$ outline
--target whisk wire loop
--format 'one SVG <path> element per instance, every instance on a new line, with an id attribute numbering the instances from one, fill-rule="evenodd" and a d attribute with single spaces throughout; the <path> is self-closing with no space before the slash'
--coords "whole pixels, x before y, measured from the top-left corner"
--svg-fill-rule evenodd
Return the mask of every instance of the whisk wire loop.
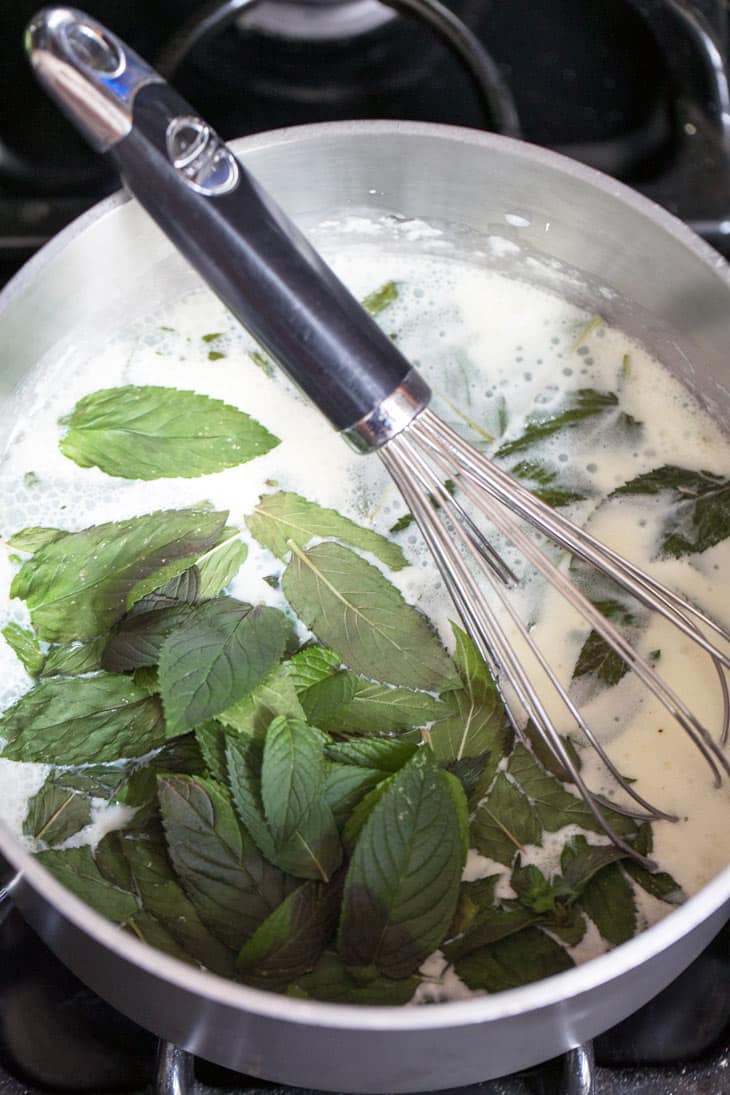
<path id="1" fill-rule="evenodd" d="M 483 657 L 491 665 L 516 729 L 522 735 L 526 715 L 569 776 L 608 839 L 648 868 L 655 866 L 619 834 L 606 816 L 605 808 L 640 821 L 677 818 L 651 804 L 621 774 L 525 625 L 507 590 L 516 580 L 512 569 L 496 551 L 445 482 L 453 480 L 460 495 L 497 530 L 610 646 L 688 735 L 710 767 L 716 786 L 721 783 L 721 769 L 730 776 L 730 761 L 720 746 L 726 742 L 730 720 L 730 696 L 724 670 L 730 667 L 730 657 L 707 637 L 701 626 L 727 643 L 730 636 L 706 615 L 545 504 L 471 446 L 429 410 L 422 411 L 413 422 L 378 451 L 415 518 L 465 626 Z M 599 611 L 515 520 L 514 513 L 543 535 L 609 577 L 651 611 L 660 614 L 709 655 L 718 674 L 723 707 L 720 744 L 655 669 Z M 517 635 L 555 695 L 620 788 L 641 810 L 601 799 L 586 784 L 529 670 L 514 645 Z M 475 575 L 484 577 L 504 612 L 495 612 Z M 509 620 L 513 635 L 504 627 Z M 516 700 L 522 715 L 514 710 Z"/>

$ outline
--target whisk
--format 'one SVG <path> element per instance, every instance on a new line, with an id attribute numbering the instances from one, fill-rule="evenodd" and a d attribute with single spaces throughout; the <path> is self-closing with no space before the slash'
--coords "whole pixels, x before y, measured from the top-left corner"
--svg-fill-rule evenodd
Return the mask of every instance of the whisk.
<path id="1" fill-rule="evenodd" d="M 645 800 L 619 771 L 522 620 L 510 594 L 516 576 L 477 525 L 479 515 L 511 543 L 627 665 L 701 751 L 718 786 L 730 768 L 724 749 L 730 721 L 730 700 L 726 675 L 730 660 L 722 646 L 730 636 L 702 612 L 548 506 L 472 446 L 428 409 L 431 393 L 424 380 L 341 283 L 310 244 L 212 130 L 160 76 L 107 29 L 79 10 L 58 7 L 41 10 L 28 29 L 28 51 L 38 78 L 97 150 L 112 157 L 131 191 L 232 312 L 359 452 L 376 452 L 402 494 L 434 558 L 465 627 L 495 675 L 519 733 L 528 719 L 568 775 L 609 840 L 649 868 L 655 865 L 615 831 L 607 807 L 640 820 L 675 818 Z M 717 672 L 724 713 L 713 736 L 669 685 L 540 547 L 529 526 L 616 583 L 707 654 Z M 594 751 L 632 806 L 606 801 L 588 787 L 551 710 L 556 705 Z"/>

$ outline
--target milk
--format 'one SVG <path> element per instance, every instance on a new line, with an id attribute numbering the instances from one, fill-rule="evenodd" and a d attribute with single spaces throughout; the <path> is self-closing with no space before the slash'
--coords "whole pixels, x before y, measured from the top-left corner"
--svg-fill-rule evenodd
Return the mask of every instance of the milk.
<path id="1" fill-rule="evenodd" d="M 356 456 L 279 371 L 270 376 L 247 355 L 255 346 L 210 294 L 199 291 L 114 333 L 93 360 L 73 351 L 43 362 L 27 384 L 20 418 L 0 465 L 0 510 L 3 536 L 36 523 L 71 529 L 205 500 L 230 512 L 230 522 L 243 528 L 250 554 L 230 592 L 243 600 L 281 606 L 281 593 L 264 579 L 280 573 L 283 565 L 248 536 L 243 521 L 263 492 L 294 490 L 384 534 L 407 509 L 377 458 Z M 559 296 L 450 255 L 381 250 L 376 241 L 349 244 L 345 235 L 327 258 L 360 299 L 392 278 L 399 284 L 400 297 L 379 319 L 435 390 L 433 408 L 466 436 L 488 448 L 485 437 L 470 430 L 468 420 L 495 436 L 506 418 L 505 439 L 519 435 L 527 415 L 559 408 L 567 393 L 583 387 L 620 393 L 621 409 L 645 424 L 639 439 L 616 444 L 616 435 L 602 426 L 554 436 L 540 452 L 593 496 L 570 511 L 593 532 L 729 627 L 730 607 L 723 583 L 730 570 L 730 541 L 701 555 L 678 560 L 652 560 L 660 514 L 655 498 L 597 503 L 629 478 L 667 463 L 724 474 L 730 473 L 730 443 L 684 390 L 647 351 Z M 201 478 L 137 482 L 111 478 L 97 469 L 80 469 L 59 452 L 60 420 L 81 397 L 100 387 L 153 384 L 195 390 L 242 408 L 282 440 L 279 446 L 246 465 Z M 655 859 L 691 895 L 730 862 L 730 790 L 713 788 L 708 766 L 681 730 L 630 675 L 587 707 L 585 712 L 621 772 L 633 777 L 637 791 L 682 820 L 654 824 Z M 662 650 L 658 670 L 678 687 L 685 702 L 712 728 L 719 729 L 720 699 L 716 674 L 708 659 L 659 620 L 639 640 L 643 652 Z M 554 671 L 567 687 L 588 629 L 556 593 L 530 578 L 515 596 L 534 636 L 551 655 Z M 448 646 L 455 613 L 414 525 L 398 537 L 411 566 L 387 577 L 430 617 Z M 45 780 L 46 767 L 0 761 L 0 816 L 20 838 L 27 802 Z M 0 710 L 16 700 L 32 683 L 8 645 L 0 642 Z M 437 955 L 428 960 L 419 997 L 460 997 L 467 991 Z M 8 599 L 15 566 L 9 549 L 0 551 L 0 623 L 28 620 L 24 604 Z M 95 808 L 93 823 L 69 843 L 93 843 L 129 815 Z M 555 871 L 565 833 L 547 836 L 543 848 L 526 848 L 525 860 Z M 509 897 L 509 871 L 471 851 L 466 877 L 502 874 L 497 892 Z M 587 784 L 608 794 L 615 793 L 590 749 L 581 752 Z M 645 926 L 667 913 L 670 907 L 638 893 L 640 913 Z M 593 929 L 573 952 L 583 962 L 605 947 Z M 520 556 L 502 544 L 507 561 L 524 573 Z M 212 348 L 225 356 L 212 362 L 207 356 Z"/>

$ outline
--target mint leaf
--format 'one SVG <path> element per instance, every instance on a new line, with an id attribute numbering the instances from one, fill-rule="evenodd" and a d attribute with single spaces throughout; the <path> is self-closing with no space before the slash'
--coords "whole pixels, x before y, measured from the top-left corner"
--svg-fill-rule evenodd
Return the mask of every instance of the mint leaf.
<path id="1" fill-rule="evenodd" d="M 347 872 L 339 931 L 339 951 L 345 963 L 352 966 L 374 966 L 381 975 L 404 978 L 414 972 L 426 956 L 439 946 L 452 919 L 458 901 L 462 853 L 462 841 L 459 818 L 446 775 L 438 767 L 430 751 L 422 747 L 385 785 L 386 789 L 374 807 L 360 835 Z"/>
<path id="2" fill-rule="evenodd" d="M 82 644 L 65 644 L 52 646 L 49 650 L 40 674 L 42 678 L 58 676 L 76 676 L 96 672 L 102 668 L 101 662 L 102 654 L 106 644 L 106 637 L 101 637 Z"/>
<path id="3" fill-rule="evenodd" d="M 226 710 L 261 683 L 281 658 L 291 635 L 291 625 L 285 616 L 276 609 L 265 607 L 253 608 L 231 598 L 222 597 L 194 607 L 187 619 L 168 636 L 161 647 L 159 658 L 160 689 L 166 717 L 171 727 L 178 732 L 193 727 Z"/>
<path id="4" fill-rule="evenodd" d="M 168 851 L 175 872 L 202 921 L 224 944 L 237 951 L 243 943 L 281 902 L 286 894 L 287 884 L 280 871 L 263 860 L 247 833 L 239 823 L 225 789 L 209 780 L 198 777 L 172 776 L 158 779 L 158 793 Z"/>
<path id="5" fill-rule="evenodd" d="M 456 704 L 457 712 L 439 723 L 430 730 L 430 741 L 435 754 L 443 763 L 489 754 L 488 774 L 490 781 L 501 758 L 510 751 L 514 737 L 501 699 L 488 667 L 479 653 L 472 639 L 456 625 L 452 624 L 456 640 L 454 660 L 463 686 L 448 697 Z"/>
<path id="6" fill-rule="evenodd" d="M 455 961 L 455 969 L 459 977 L 473 990 L 486 990 L 490 994 L 521 986 L 557 974 L 573 967 L 574 963 L 563 947 L 537 928 L 528 927 L 479 950 L 474 951 Z"/>
<path id="7" fill-rule="evenodd" d="M 311 972 L 299 977 L 294 985 L 289 986 L 288 995 L 331 1002 L 364 1005 L 403 1005 L 409 1002 L 419 984 L 418 978 L 414 976 L 395 980 L 384 977 L 376 977 L 363 983 L 351 975 L 339 957 L 330 951 L 325 951 Z"/>
<path id="8" fill-rule="evenodd" d="M 248 555 L 248 546 L 236 536 L 232 536 L 211 549 L 197 560 L 196 567 L 199 574 L 199 590 L 197 599 L 203 601 L 218 596 L 235 578 Z"/>
<path id="9" fill-rule="evenodd" d="M 329 760 L 347 765 L 373 769 L 391 773 L 398 771 L 414 754 L 418 748 L 415 744 L 395 738 L 362 738 L 355 740 L 325 745 L 325 754 Z"/>
<path id="10" fill-rule="evenodd" d="M 695 471 L 670 465 L 666 465 L 650 472 L 639 475 L 614 491 L 611 496 L 640 496 L 667 494 L 672 504 L 662 527 L 659 555 L 678 558 L 688 554 L 701 553 L 730 536 L 730 479 L 707 471 Z"/>
<path id="11" fill-rule="evenodd" d="M 617 945 L 631 939 L 637 932 L 637 911 L 632 887 L 617 863 L 607 866 L 594 876 L 583 888 L 578 903 L 583 910 L 595 924 L 603 938 L 611 945 Z"/>
<path id="12" fill-rule="evenodd" d="M 324 730 L 346 733 L 386 734 L 411 727 L 420 726 L 451 715 L 454 706 L 448 693 L 446 699 L 433 696 L 426 692 L 420 692 L 379 683 L 343 670 L 322 680 L 301 693 L 300 700 L 309 722 Z"/>
<path id="13" fill-rule="evenodd" d="M 67 535 L 64 530 L 42 526 L 34 526 L 23 529 L 12 535 L 6 540 L 8 546 L 17 550 L 32 553 L 49 544 Z"/>
<path id="14" fill-rule="evenodd" d="M 621 656 L 615 652 L 599 632 L 591 630 L 581 648 L 573 674 L 573 681 L 581 681 L 581 702 L 585 702 L 606 687 L 611 687 L 618 683 L 630 669 Z M 634 614 L 619 601 L 608 599 L 594 602 L 594 607 L 621 629 L 629 640 L 635 643 L 640 632 L 640 627 Z"/>
<path id="15" fill-rule="evenodd" d="M 557 472 L 536 461 L 523 460 L 519 462 L 510 469 L 511 474 L 525 483 L 530 491 L 548 505 L 557 508 L 585 499 L 587 493 L 560 485 Z"/>
<path id="16" fill-rule="evenodd" d="M 95 910 L 118 924 L 124 924 L 137 912 L 138 906 L 134 895 L 107 880 L 101 872 L 89 846 L 84 847 L 44 851 L 36 853 L 37 860 L 77 897 L 89 904 Z"/>
<path id="17" fill-rule="evenodd" d="M 287 664 L 288 671 L 297 693 L 301 692 L 318 683 L 336 671 L 342 662 L 339 655 L 328 648 L 316 645 L 310 645 L 295 653 Z"/>
<path id="18" fill-rule="evenodd" d="M 385 537 L 356 523 L 333 509 L 325 508 L 295 493 L 281 492 L 261 496 L 252 514 L 246 518 L 247 527 L 255 539 L 280 559 L 284 559 L 290 550 L 290 541 L 304 549 L 313 538 L 332 538 L 350 546 L 371 553 L 393 570 L 400 570 L 408 564 L 400 547 Z"/>
<path id="19" fill-rule="evenodd" d="M 448 961 L 455 964 L 462 958 L 475 952 L 480 953 L 494 944 L 510 936 L 521 932 L 537 923 L 540 918 L 537 913 L 513 902 L 509 907 L 495 906 L 488 903 L 476 910 L 471 923 L 465 931 L 446 942 L 441 948 Z"/>
<path id="20" fill-rule="evenodd" d="M 40 673 L 45 662 L 45 656 L 39 644 L 32 631 L 14 622 L 10 622 L 2 630 L 3 637 L 21 662 L 27 673 L 33 677 L 37 677 Z"/>
<path id="21" fill-rule="evenodd" d="M 568 394 L 565 406 L 554 413 L 546 416 L 532 416 L 528 418 L 526 427 L 521 435 L 503 444 L 494 454 L 498 457 L 506 457 L 526 450 L 560 431 L 573 428 L 585 421 L 616 409 L 618 405 L 618 398 L 613 392 L 601 392 L 590 389 L 579 389 Z"/>
<path id="22" fill-rule="evenodd" d="M 327 883 L 341 862 L 342 852 L 336 825 L 330 809 L 322 799 L 325 771 L 322 737 L 304 722 L 279 716 L 270 725 L 266 733 L 261 770 L 261 797 L 267 824 L 275 846 L 275 861 L 289 873 L 300 877 L 321 879 Z"/>
<path id="23" fill-rule="evenodd" d="M 220 713 L 218 721 L 243 733 L 262 737 L 273 719 L 279 715 L 305 720 L 305 715 L 287 670 L 288 663 L 283 663 L 276 668 L 264 681 L 236 703 Z"/>
<path id="24" fill-rule="evenodd" d="M 389 305 L 397 299 L 399 295 L 397 285 L 394 281 L 390 280 L 364 298 L 362 302 L 363 308 L 374 316 L 378 315 Z"/>
<path id="25" fill-rule="evenodd" d="M 11 586 L 11 595 L 26 601 L 38 637 L 49 642 L 65 642 L 92 638 L 110 629 L 126 612 L 132 604 L 190 565 L 219 539 L 227 514 L 190 509 L 164 511 L 92 527 L 63 537 L 40 548 L 15 576 Z"/>
<path id="26" fill-rule="evenodd" d="M 197 744 L 209 773 L 217 782 L 224 784 L 228 782 L 226 757 L 227 733 L 225 728 L 218 720 L 210 720 L 199 725 L 194 732 Z"/>
<path id="27" fill-rule="evenodd" d="M 483 855 L 507 865 L 511 864 L 517 851 L 522 850 L 526 844 L 541 844 L 543 827 L 533 811 L 525 794 L 503 774 L 499 772 L 489 793 L 479 804 L 474 813 L 471 824 L 471 838 L 474 846 Z"/>
<path id="28" fill-rule="evenodd" d="M 123 757 L 139 756 L 165 743 L 166 732 L 159 701 L 136 686 L 128 678 L 110 674 L 101 674 L 90 678 L 55 678 L 39 682 L 0 717 L 0 735 L 6 740 L 2 756 L 15 760 L 68 765 L 113 761 Z"/>
<path id="29" fill-rule="evenodd" d="M 26 816 L 23 825 L 24 834 L 48 845 L 60 844 L 91 822 L 91 801 L 86 795 L 64 787 L 62 776 L 52 774 L 34 796 L 30 799 Z"/>
<path id="30" fill-rule="evenodd" d="M 334 887 L 308 881 L 287 896 L 240 950 L 236 964 L 239 977 L 245 982 L 264 988 L 276 989 L 309 972 L 315 965 L 336 925 L 339 894 Z"/>
<path id="31" fill-rule="evenodd" d="M 634 882 L 647 892 L 658 899 L 674 905 L 682 904 L 686 897 L 680 885 L 666 872 L 651 872 L 644 868 L 634 860 L 627 858 L 622 862 L 622 868 Z M 653 836 L 650 824 L 646 823 L 639 827 L 634 842 L 634 846 L 638 852 L 646 856 L 650 855 L 653 849 Z"/>
<path id="32" fill-rule="evenodd" d="M 166 639 L 188 619 L 194 610 L 192 605 L 180 603 L 174 606 L 153 611 L 130 614 L 122 620 L 104 648 L 101 661 L 103 669 L 117 673 L 124 672 L 144 666 L 154 666 L 158 664 L 162 647 Z"/>
<path id="33" fill-rule="evenodd" d="M 282 586 L 284 594 L 300 618 L 324 644 L 336 650 L 350 669 L 381 681 L 428 691 L 444 690 L 454 684 L 454 673 L 449 659 L 425 618 L 404 601 L 400 593 L 376 568 L 348 549 L 334 543 L 324 543 L 305 552 L 296 547 L 283 577 Z"/>
<path id="34" fill-rule="evenodd" d="M 130 838 L 117 830 L 104 838 L 97 849 L 97 860 L 103 852 L 102 844 L 109 841 L 115 842 L 129 869 L 129 882 L 143 911 L 127 922 L 127 927 L 139 937 L 159 947 L 160 941 L 149 920 L 164 930 L 172 939 L 187 961 L 194 961 L 223 976 L 234 976 L 234 959 L 228 948 L 211 934 L 200 919 L 193 904 L 186 896 L 175 875 L 164 845 L 149 839 Z M 163 949 L 173 952 L 168 942 Z"/>
<path id="35" fill-rule="evenodd" d="M 561 866 L 564 886 L 576 895 L 580 895 L 591 880 L 608 865 L 626 858 L 626 853 L 612 844 L 590 845 L 584 836 L 576 836 L 564 847 L 561 856 Z"/>
<path id="36" fill-rule="evenodd" d="M 343 826 L 353 811 L 367 793 L 388 777 L 389 773 L 372 768 L 361 768 L 350 764 L 328 763 L 325 770 L 325 780 L 322 793 L 324 800 L 331 811 L 338 827 Z"/>
<path id="37" fill-rule="evenodd" d="M 81 467 L 97 466 L 108 475 L 129 479 L 189 478 L 221 471 L 244 463 L 267 452 L 280 442 L 247 414 L 221 401 L 195 392 L 156 386 L 129 386 L 96 391 L 82 398 L 63 422 L 70 428 L 59 444 L 62 453 Z"/>
<path id="38" fill-rule="evenodd" d="M 182 604 L 192 604 L 197 601 L 200 587 L 200 574 L 196 564 L 171 578 L 159 588 L 154 590 L 135 603 L 130 610 L 130 614 L 138 614 L 180 606 Z"/>
<path id="39" fill-rule="evenodd" d="M 263 742 L 248 735 L 242 734 L 228 736 L 225 742 L 225 766 L 234 805 L 238 816 L 264 857 L 273 863 L 276 857 L 276 844 L 267 824 L 261 792 L 261 771 L 263 756 Z"/>
<path id="40" fill-rule="evenodd" d="M 343 828 L 342 837 L 345 847 L 349 852 L 354 848 L 366 823 L 369 819 L 379 801 L 389 789 L 395 776 L 391 775 L 376 782 L 375 786 L 361 798 L 346 821 Z"/>

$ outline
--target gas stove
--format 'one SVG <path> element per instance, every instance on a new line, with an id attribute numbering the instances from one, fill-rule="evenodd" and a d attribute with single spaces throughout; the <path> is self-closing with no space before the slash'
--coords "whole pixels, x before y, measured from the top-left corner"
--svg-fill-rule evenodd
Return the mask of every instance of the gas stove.
<path id="1" fill-rule="evenodd" d="M 432 0 L 196 0 L 87 0 L 84 7 L 160 68 L 225 138 L 297 124 L 356 118 L 399 118 L 455 124 L 507 133 L 559 151 L 625 181 L 684 219 L 724 254 L 730 257 L 730 103 L 726 0 L 453 0 L 447 9 Z M 152 1037 L 98 999 L 59 963 L 14 910 L 0 922 L 0 1095 L 45 1095 L 57 1092 L 255 1095 L 274 1086 L 214 1067 Z M 474 1086 L 483 1095 L 730 1095 L 730 927 L 726 927 L 697 962 L 659 997 L 594 1043 L 526 1074 Z M 4 12 L 0 51 L 0 96 L 6 107 L 0 119 L 0 284 L 65 224 L 120 185 L 109 166 L 95 158 L 34 84 L 22 51 L 22 34 L 38 0 L 14 0 Z"/>

